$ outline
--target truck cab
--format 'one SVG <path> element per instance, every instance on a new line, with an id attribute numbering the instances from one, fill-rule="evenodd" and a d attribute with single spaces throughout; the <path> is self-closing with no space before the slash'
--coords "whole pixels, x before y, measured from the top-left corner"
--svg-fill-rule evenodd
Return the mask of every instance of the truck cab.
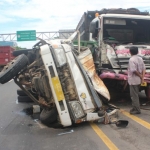
<path id="1" fill-rule="evenodd" d="M 150 21 L 150 16 L 140 15 L 120 14 L 103 14 L 93 20 L 90 27 L 93 35 L 94 35 L 93 38 L 98 40 L 99 45 L 101 53 L 101 66 L 108 67 L 106 68 L 113 69 L 117 73 L 123 70 L 127 70 L 128 62 L 130 57 L 129 48 L 132 46 L 137 46 L 139 50 L 139 54 L 143 59 L 146 66 L 146 72 L 149 72 L 150 66 L 150 56 L 149 58 L 150 52 L 150 27 L 149 29 Z M 92 30 L 95 25 L 95 31 Z M 95 34 L 95 33 L 97 29 L 97 34 Z"/>

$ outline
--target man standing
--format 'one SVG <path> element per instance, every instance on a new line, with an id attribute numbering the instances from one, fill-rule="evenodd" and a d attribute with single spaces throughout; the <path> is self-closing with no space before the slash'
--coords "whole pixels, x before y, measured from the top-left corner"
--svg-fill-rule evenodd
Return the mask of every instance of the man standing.
<path id="1" fill-rule="evenodd" d="M 132 101 L 132 109 L 130 110 L 130 114 L 139 114 L 141 113 L 140 106 L 139 98 L 138 94 L 139 92 L 140 84 L 144 82 L 145 68 L 145 66 L 142 58 L 137 55 L 138 53 L 138 48 L 136 47 L 130 47 L 130 51 L 131 57 L 129 60 L 128 71 L 128 81 L 130 90 L 130 94 Z"/>

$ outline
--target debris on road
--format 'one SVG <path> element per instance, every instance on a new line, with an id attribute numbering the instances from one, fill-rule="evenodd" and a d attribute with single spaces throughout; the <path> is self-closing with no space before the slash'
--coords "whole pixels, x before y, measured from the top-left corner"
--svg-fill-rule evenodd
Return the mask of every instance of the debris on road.
<path id="1" fill-rule="evenodd" d="M 69 132 L 65 132 L 58 134 L 59 136 L 62 135 L 69 134 L 74 132 L 74 130 L 70 130 Z"/>

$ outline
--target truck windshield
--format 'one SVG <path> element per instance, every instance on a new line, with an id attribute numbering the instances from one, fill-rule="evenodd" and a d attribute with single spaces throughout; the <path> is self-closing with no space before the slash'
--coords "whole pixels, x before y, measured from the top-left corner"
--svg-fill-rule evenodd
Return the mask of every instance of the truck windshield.
<path id="1" fill-rule="evenodd" d="M 150 20 L 136 19 L 130 19 L 128 18 L 124 19 L 108 18 L 104 18 L 103 29 L 103 38 L 105 39 L 109 37 L 111 37 L 120 43 L 125 44 L 129 43 L 138 44 L 150 44 Z"/>

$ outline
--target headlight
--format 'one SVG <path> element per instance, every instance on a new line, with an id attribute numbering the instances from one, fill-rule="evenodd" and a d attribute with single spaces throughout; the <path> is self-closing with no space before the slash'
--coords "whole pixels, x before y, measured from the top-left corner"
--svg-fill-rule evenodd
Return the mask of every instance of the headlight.
<path id="1" fill-rule="evenodd" d="M 66 64 L 66 58 L 65 53 L 63 49 L 55 49 L 54 51 L 58 62 L 59 66 L 64 66 L 62 65 Z"/>
<path id="2" fill-rule="evenodd" d="M 71 101 L 73 102 L 69 102 L 71 110 L 75 118 L 77 119 L 81 118 L 85 116 L 85 114 L 80 103 L 77 101 Z"/>

